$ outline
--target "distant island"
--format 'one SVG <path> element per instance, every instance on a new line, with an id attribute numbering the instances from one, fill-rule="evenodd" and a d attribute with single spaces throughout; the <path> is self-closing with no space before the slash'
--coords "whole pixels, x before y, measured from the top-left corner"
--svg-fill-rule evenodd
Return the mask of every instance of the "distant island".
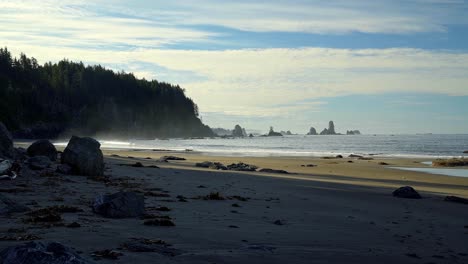
<path id="1" fill-rule="evenodd" d="M 329 121 L 329 123 L 328 128 L 325 128 L 318 134 L 316 129 L 313 127 L 310 128 L 308 133 L 306 134 L 309 135 L 343 135 L 335 131 L 335 126 L 333 121 Z M 361 134 L 359 130 L 347 130 L 346 135 L 359 135 Z"/>
<path id="2" fill-rule="evenodd" d="M 36 59 L 21 54 L 19 58 L 13 58 L 7 48 L 0 48 L 0 96 L 2 100 L 0 107 L 0 119 L 11 131 L 15 138 L 48 138 L 67 137 L 72 134 L 121 138 L 136 138 L 153 139 L 159 137 L 202 137 L 215 135 L 210 128 L 202 123 L 198 116 L 198 106 L 185 95 L 185 91 L 180 86 L 153 80 L 138 79 L 131 73 L 115 72 L 98 65 L 90 66 L 66 60 L 55 63 L 48 62 L 40 66 Z"/>

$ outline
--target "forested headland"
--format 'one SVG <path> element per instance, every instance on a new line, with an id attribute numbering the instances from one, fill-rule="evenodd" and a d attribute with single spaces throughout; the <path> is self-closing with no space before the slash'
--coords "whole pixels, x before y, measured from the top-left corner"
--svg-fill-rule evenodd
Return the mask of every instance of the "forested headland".
<path id="1" fill-rule="evenodd" d="M 99 65 L 90 66 L 64 59 L 57 63 L 48 62 L 43 65 L 38 64 L 37 60 L 22 54 L 17 58 L 12 56 L 7 48 L 0 48 L 0 121 L 4 123 L 16 138 L 48 138 L 67 137 L 73 134 L 114 138 L 145 138 L 192 137 L 213 136 L 211 129 L 202 123 L 198 116 L 198 106 L 187 96 L 180 86 L 153 80 L 138 79 L 132 73 L 116 72 Z"/>

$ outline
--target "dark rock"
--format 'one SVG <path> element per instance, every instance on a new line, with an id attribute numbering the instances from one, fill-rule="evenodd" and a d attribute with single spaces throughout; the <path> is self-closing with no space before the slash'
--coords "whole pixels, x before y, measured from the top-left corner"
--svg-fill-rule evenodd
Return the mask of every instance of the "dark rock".
<path id="1" fill-rule="evenodd" d="M 354 158 L 361 158 L 364 156 L 353 154 L 352 154 L 347 157 Z"/>
<path id="2" fill-rule="evenodd" d="M 19 147 L 14 149 L 14 159 L 17 160 L 23 161 L 23 160 L 27 159 L 27 150 L 21 147 Z"/>
<path id="3" fill-rule="evenodd" d="M 82 226 L 80 224 L 76 222 L 73 222 L 69 224 L 65 227 L 72 228 L 78 228 Z"/>
<path id="4" fill-rule="evenodd" d="M 446 201 L 453 202 L 457 203 L 468 204 L 468 199 L 463 198 L 455 196 L 446 196 L 444 200 Z"/>
<path id="5" fill-rule="evenodd" d="M 268 134 L 266 135 L 269 136 L 283 136 L 281 133 L 277 132 L 274 131 L 273 127 L 270 127 L 270 130 Z"/>
<path id="6" fill-rule="evenodd" d="M 28 155 L 32 157 L 37 156 L 44 156 L 48 157 L 51 161 L 56 161 L 57 159 L 57 151 L 54 145 L 48 140 L 39 140 L 37 141 L 36 141 L 28 147 L 27 152 Z"/>
<path id="7" fill-rule="evenodd" d="M 317 135 L 317 132 L 315 128 L 313 127 L 312 126 L 307 134 L 308 135 Z"/>
<path id="8" fill-rule="evenodd" d="M 72 167 L 66 164 L 61 164 L 57 166 L 57 170 L 55 170 L 59 173 L 65 174 L 67 175 L 72 173 Z"/>
<path id="9" fill-rule="evenodd" d="M 0 193 L 0 215 L 7 215 L 13 213 L 20 213 L 30 211 L 30 208 L 27 207 L 18 203 L 13 200 L 8 198 Z"/>
<path id="10" fill-rule="evenodd" d="M 94 176 L 102 176 L 104 172 L 104 164 L 102 151 L 100 149 L 100 143 L 94 139 L 87 137 L 80 138 L 73 135 L 69 142 L 62 155 L 61 160 L 63 164 L 67 164 L 71 166 L 74 173 L 81 175 Z"/>
<path id="11" fill-rule="evenodd" d="M 360 135 L 361 134 L 359 130 L 347 130 L 346 134 L 349 135 Z"/>
<path id="12" fill-rule="evenodd" d="M 464 154 L 468 154 L 468 150 L 463 152 Z"/>
<path id="13" fill-rule="evenodd" d="M 340 159 L 344 157 L 341 155 L 337 155 L 336 158 L 340 158 Z"/>
<path id="14" fill-rule="evenodd" d="M 14 151 L 12 137 L 10 133 L 1 121 L 0 124 L 0 158 L 12 158 L 14 155 Z"/>
<path id="15" fill-rule="evenodd" d="M 219 162 L 215 162 L 205 161 L 204 162 L 198 163 L 195 164 L 196 167 L 208 168 L 218 170 L 227 170 L 228 168 L 226 166 Z"/>
<path id="16" fill-rule="evenodd" d="M 287 171 L 283 170 L 279 170 L 267 168 L 263 168 L 259 170 L 259 172 L 270 173 L 285 174 L 290 174 Z"/>
<path id="17" fill-rule="evenodd" d="M 140 162 L 136 162 L 136 163 L 131 165 L 131 167 L 144 167 L 144 165 Z"/>
<path id="18" fill-rule="evenodd" d="M 336 135 L 335 128 L 333 121 L 329 121 L 329 124 L 328 129 L 326 128 L 319 134 L 321 135 Z"/>
<path id="19" fill-rule="evenodd" d="M 35 156 L 26 160 L 26 163 L 28 163 L 30 168 L 34 170 L 41 170 L 49 168 L 52 164 L 52 162 L 48 157 L 44 156 Z"/>
<path id="20" fill-rule="evenodd" d="M 273 222 L 275 225 L 284 225 L 285 224 L 284 221 L 280 220 L 277 220 Z"/>
<path id="21" fill-rule="evenodd" d="M 405 186 L 399 188 L 392 193 L 394 197 L 402 198 L 417 199 L 421 199 L 421 197 L 419 193 L 411 187 L 409 186 Z"/>
<path id="22" fill-rule="evenodd" d="M 378 164 L 383 166 L 390 165 L 388 163 L 384 162 L 380 162 Z"/>
<path id="23" fill-rule="evenodd" d="M 59 243 L 55 242 L 43 243 L 34 241 L 29 243 L 9 247 L 0 252 L 0 264 L 91 264 L 92 262 L 84 259 L 71 249 Z"/>
<path id="24" fill-rule="evenodd" d="M 171 227 L 176 225 L 170 220 L 166 219 L 152 219 L 144 222 L 144 225 L 155 226 L 162 226 Z"/>
<path id="25" fill-rule="evenodd" d="M 157 161 L 162 162 L 168 162 L 170 160 L 186 160 L 185 158 L 173 156 L 163 156 Z"/>
<path id="26" fill-rule="evenodd" d="M 365 160 L 370 161 L 368 160 L 373 160 L 373 158 L 367 157 L 359 157 L 358 160 Z"/>
<path id="27" fill-rule="evenodd" d="M 243 137 L 247 135 L 244 134 L 245 130 L 239 125 L 236 125 L 234 128 L 233 132 L 232 130 L 232 136 L 235 137 Z"/>
<path id="28" fill-rule="evenodd" d="M 120 252 L 114 250 L 108 249 L 103 250 L 95 251 L 91 254 L 98 260 L 102 258 L 105 259 L 116 260 L 120 257 L 124 255 Z"/>
<path id="29" fill-rule="evenodd" d="M 100 195 L 95 198 L 93 205 L 93 211 L 105 217 L 114 218 L 124 218 L 141 216 L 145 213 L 144 196 L 133 192 L 119 192 L 114 194 L 108 195 Z"/>
<path id="30" fill-rule="evenodd" d="M 258 167 L 254 165 L 244 164 L 246 163 L 240 162 L 238 164 L 234 163 L 230 165 L 227 166 L 228 171 L 229 170 L 238 171 L 254 171 L 259 168 Z"/>

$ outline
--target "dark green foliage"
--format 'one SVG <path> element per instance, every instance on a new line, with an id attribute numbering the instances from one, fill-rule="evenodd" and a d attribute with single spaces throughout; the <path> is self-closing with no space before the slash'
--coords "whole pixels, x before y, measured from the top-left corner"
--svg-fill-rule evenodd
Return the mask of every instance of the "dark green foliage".
<path id="1" fill-rule="evenodd" d="M 13 133 L 16 137 L 29 138 L 50 138 L 75 134 L 94 136 L 105 136 L 123 138 L 188 137 L 213 136 L 212 132 L 208 126 L 203 125 L 198 116 L 198 108 L 193 101 L 185 96 L 184 90 L 178 86 L 152 80 L 138 79 L 131 73 L 120 72 L 116 73 L 99 65 L 90 66 L 65 60 L 55 63 L 47 63 L 42 66 L 34 59 L 21 54 L 19 59 L 12 57 L 6 47 L 0 50 L 0 119 Z"/>

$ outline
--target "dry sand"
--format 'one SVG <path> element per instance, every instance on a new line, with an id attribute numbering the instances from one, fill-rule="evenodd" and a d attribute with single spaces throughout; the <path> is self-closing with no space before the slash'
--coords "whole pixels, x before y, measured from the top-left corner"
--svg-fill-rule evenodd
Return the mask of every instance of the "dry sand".
<path id="1" fill-rule="evenodd" d="M 452 177 L 389 169 L 378 163 L 383 162 L 399 166 L 420 166 L 420 160 L 400 159 L 368 161 L 353 159 L 285 158 L 249 158 L 204 156 L 198 153 L 172 153 L 148 151 L 106 151 L 108 184 L 83 177 L 54 174 L 40 176 L 29 173 L 12 181 L 2 181 L 2 191 L 17 190 L 6 195 L 35 209 L 53 205 L 67 205 L 80 207 L 84 212 L 63 214 L 63 225 L 77 221 L 82 227 L 76 228 L 25 223 L 26 216 L 20 213 L 1 220 L 0 235 L 19 237 L 27 234 L 39 236 L 42 240 L 54 240 L 73 247 L 85 257 L 92 258 L 91 253 L 97 250 L 113 249 L 124 254 L 117 260 L 100 259 L 99 263 L 468 263 L 468 205 L 443 201 L 444 195 L 455 195 L 468 198 L 468 178 Z M 121 190 L 134 190 L 146 192 L 146 205 L 150 213 L 170 216 L 176 227 L 145 226 L 142 219 L 107 219 L 93 214 L 89 206 L 92 199 L 99 193 L 112 193 Z M 221 162 L 225 164 L 241 161 L 261 167 L 286 170 L 294 174 L 269 174 L 253 172 L 231 172 L 197 168 L 193 164 L 205 160 Z M 161 239 L 172 245 L 168 250 L 177 255 L 129 252 L 120 245 L 133 238 Z M 391 193 L 395 188 L 409 184 L 419 191 L 424 199 L 416 200 L 393 198 Z M 237 199 L 215 200 L 191 199 L 218 191 L 224 197 L 240 196 L 248 199 L 243 201 Z M 173 155 L 185 157 L 186 161 L 155 162 L 162 155 Z M 132 164 L 138 161 L 146 165 L 156 165 L 162 168 L 137 168 L 120 165 Z M 0 249 L 21 242 L 0 240 Z M 154 211 L 157 206 L 170 207 L 170 212 Z M 178 195 L 186 196 L 187 202 L 179 201 Z M 300 167 L 307 164 L 315 164 L 317 167 Z"/>

